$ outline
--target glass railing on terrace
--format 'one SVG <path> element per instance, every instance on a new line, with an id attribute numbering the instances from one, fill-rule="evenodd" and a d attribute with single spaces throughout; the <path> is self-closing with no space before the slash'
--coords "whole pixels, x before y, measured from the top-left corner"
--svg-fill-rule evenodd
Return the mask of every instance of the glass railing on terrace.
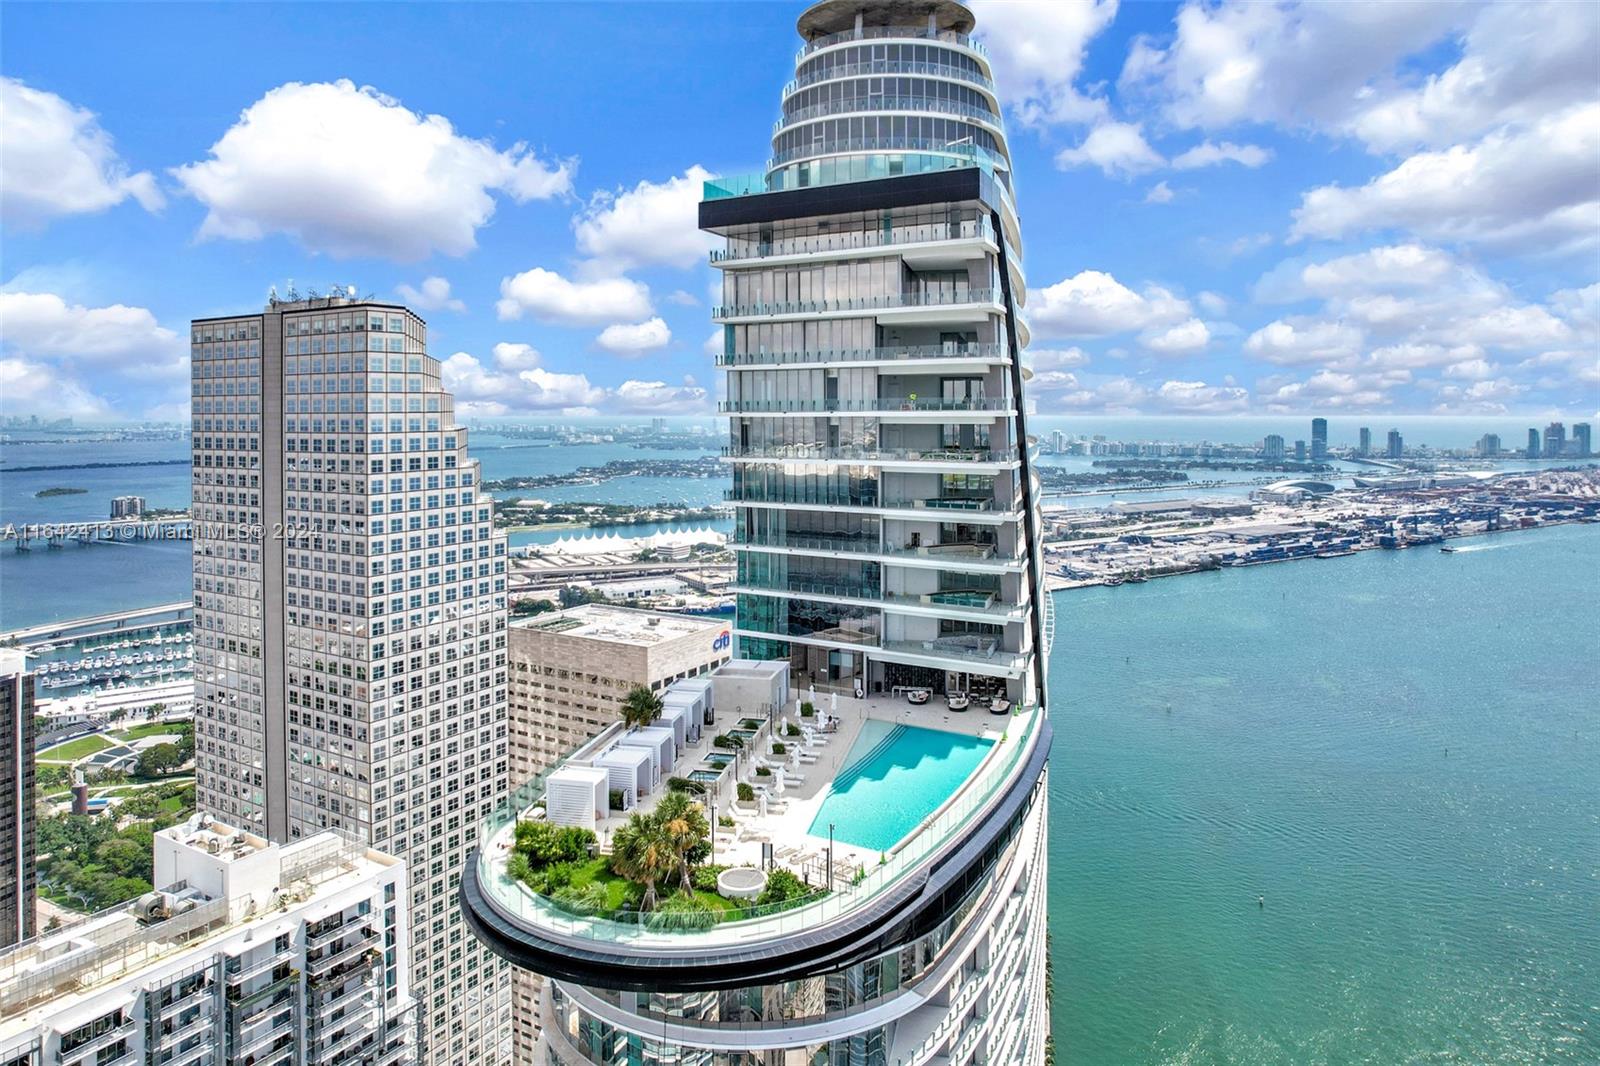
<path id="1" fill-rule="evenodd" d="M 925 26 L 888 26 L 884 27 L 865 27 L 817 37 L 808 42 L 796 55 L 796 62 L 817 51 L 835 45 L 857 40 L 904 39 L 936 41 L 956 45 L 986 56 L 986 50 L 981 42 L 967 35 L 949 31 L 930 30 Z"/>
<path id="2" fill-rule="evenodd" d="M 806 121 L 837 115 L 901 111 L 918 113 L 947 114 L 985 123 L 998 129 L 1001 125 L 1001 118 L 991 110 L 956 101 L 923 96 L 869 96 L 847 100 L 831 101 L 801 108 L 783 116 L 772 124 L 774 133 Z"/>
<path id="3" fill-rule="evenodd" d="M 724 490 L 723 499 L 732 502 L 761 503 L 785 503 L 804 507 L 855 508 L 880 506 L 874 496 L 859 496 L 855 497 L 822 493 L 785 492 L 757 486 L 746 486 Z"/>
<path id="4" fill-rule="evenodd" d="M 977 562 L 1019 562 L 1024 556 L 1019 549 L 1001 550 L 996 543 L 967 541 L 929 544 L 884 545 L 880 554 L 938 560 L 949 559 L 954 563 Z M 993 501 L 982 501 L 991 505 Z"/>
<path id="5" fill-rule="evenodd" d="M 879 634 L 868 630 L 844 628 L 841 624 L 825 629 L 807 629 L 795 623 L 767 622 L 752 618 L 748 612 L 738 615 L 735 626 L 738 631 L 793 640 L 812 640 L 846 644 L 857 647 L 877 647 L 881 643 Z M 745 597 L 764 598 L 761 593 L 745 593 Z M 875 615 L 871 620 L 876 623 Z"/>
<path id="6" fill-rule="evenodd" d="M 639 950 L 684 945 L 688 937 L 705 946 L 751 944 L 825 927 L 899 885 L 927 859 L 967 833 L 975 820 L 1018 774 L 1032 748 L 1042 717 L 1036 705 L 1017 707 L 1003 735 L 955 794 L 887 853 L 879 865 L 865 869 L 857 882 L 792 903 L 728 911 L 710 928 L 684 929 L 649 913 L 625 912 L 576 915 L 506 875 L 512 824 L 544 795 L 544 778 L 538 778 L 514 792 L 510 801 L 481 823 L 476 837 L 482 843 L 476 854 L 480 887 L 501 915 L 524 927 Z"/>
<path id="7" fill-rule="evenodd" d="M 812 581 L 794 576 L 777 578 L 770 584 L 759 578 L 747 575 L 734 581 L 735 592 L 763 594 L 815 595 L 857 600 L 880 601 L 886 597 L 879 585 L 856 582 Z"/>
<path id="8" fill-rule="evenodd" d="M 718 366 L 772 365 L 847 362 L 890 361 L 957 358 L 987 360 L 1009 360 L 1009 350 L 1005 345 L 994 343 L 968 343 L 850 349 L 820 349 L 805 351 L 759 351 L 717 355 Z"/>
<path id="9" fill-rule="evenodd" d="M 835 65 L 803 74 L 784 85 L 782 95 L 785 100 L 798 90 L 819 82 L 873 75 L 919 75 L 966 81 L 988 90 L 991 94 L 995 92 L 993 81 L 981 73 L 950 64 L 899 60 L 875 60 L 870 61 Z"/>
<path id="10" fill-rule="evenodd" d="M 903 138 L 895 141 L 884 140 L 878 154 L 819 159 L 810 164 L 775 172 L 773 163 L 763 172 L 722 176 L 703 182 L 702 198 L 707 201 L 805 188 L 828 186 L 973 167 L 983 170 L 987 176 L 1010 169 L 1007 163 L 976 145 L 933 141 L 910 142 Z M 1001 184 L 1000 195 L 1009 196 L 1009 191 Z M 926 144 L 928 148 L 918 149 L 914 144 Z M 845 147 L 839 151 L 865 150 Z"/>
<path id="11" fill-rule="evenodd" d="M 1022 653 L 1006 651 L 1000 648 L 998 639 L 971 635 L 956 637 L 942 637 L 921 641 L 885 641 L 880 647 L 885 651 L 938 657 L 942 659 L 1004 666 L 1010 668 L 1020 668 L 1024 659 Z"/>
<path id="12" fill-rule="evenodd" d="M 1001 290 L 989 288 L 941 289 L 885 294 L 827 300 L 795 301 L 716 306 L 712 310 L 713 319 L 748 317 L 767 317 L 804 314 L 954 306 L 973 304 L 999 304 L 1003 299 Z"/>
<path id="13" fill-rule="evenodd" d="M 972 161 L 971 165 L 980 164 L 989 170 L 1010 170 L 1009 164 L 1005 159 L 978 145 L 967 143 L 953 143 L 947 140 L 909 137 L 833 138 L 776 153 L 768 161 L 768 170 L 773 171 L 789 162 L 823 156 L 865 152 L 884 153 L 944 153 Z M 948 168 L 927 167 L 931 170 Z M 891 173 L 878 176 L 896 176 Z"/>
<path id="14" fill-rule="evenodd" d="M 797 550 L 847 554 L 877 554 L 883 551 L 875 534 L 871 537 L 849 537 L 787 533 L 748 533 L 736 536 L 731 546 L 737 549 L 742 547 L 789 548 Z"/>
<path id="15" fill-rule="evenodd" d="M 1014 406 L 1009 399 L 997 397 L 978 397 L 956 398 L 907 396 L 856 399 L 732 400 L 718 402 L 719 413 L 731 414 L 780 413 L 948 412 L 1002 412 L 1014 410 Z"/>
<path id="16" fill-rule="evenodd" d="M 886 592 L 876 586 L 804 581 L 789 576 L 770 586 L 754 578 L 735 580 L 733 589 L 735 593 L 784 596 L 818 596 L 883 604 L 888 608 L 905 607 L 951 609 L 998 618 L 1014 618 L 1025 610 L 1024 605 L 997 603 L 997 594 L 973 591 L 920 593 L 900 593 Z"/>
<path id="17" fill-rule="evenodd" d="M 942 222 L 896 227 L 888 232 L 879 229 L 817 234 L 764 242 L 755 242 L 730 239 L 730 247 L 713 250 L 709 256 L 712 263 L 737 261 L 778 256 L 852 251 L 873 248 L 946 241 L 984 239 L 994 243 L 995 239 L 991 221 L 985 217 L 961 221 L 957 226 Z"/>
<path id="18" fill-rule="evenodd" d="M 898 462 L 963 463 L 1009 463 L 1018 461 L 1017 449 L 965 449 L 943 448 L 919 449 L 896 448 L 831 447 L 812 445 L 776 445 L 772 446 L 726 447 L 722 449 L 722 457 L 736 460 L 765 459 L 796 461 L 841 461 L 871 463 Z"/>
<path id="19" fill-rule="evenodd" d="M 809 72 L 791 80 L 785 87 L 781 98 L 788 99 L 807 86 L 822 82 L 836 82 L 842 78 L 857 78 L 877 74 L 907 74 L 933 78 L 948 78 L 954 82 L 968 82 L 995 93 L 995 82 L 977 71 L 944 62 L 918 62 L 913 59 L 870 59 L 866 62 L 845 62 Z"/>

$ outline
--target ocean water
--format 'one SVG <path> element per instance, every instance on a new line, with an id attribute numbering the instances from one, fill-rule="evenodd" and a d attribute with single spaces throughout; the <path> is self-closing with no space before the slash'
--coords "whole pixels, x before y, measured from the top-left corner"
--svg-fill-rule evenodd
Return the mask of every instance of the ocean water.
<path id="1" fill-rule="evenodd" d="M 827 838 L 831 822 L 836 840 L 882 852 L 888 850 L 944 802 L 977 766 L 994 741 L 957 733 L 872 720 L 864 723 L 849 752 L 846 766 L 835 778 L 808 831 L 812 836 Z"/>
<path id="2" fill-rule="evenodd" d="M 1059 1062 L 1081 1066 L 1120 1064 L 1600 1063 L 1600 636 L 1600 526 L 1569 526 L 1465 541 L 1461 552 L 1381 552 L 1059 593 L 1052 678 L 1050 925 L 1055 994 L 1052 1017 Z"/>

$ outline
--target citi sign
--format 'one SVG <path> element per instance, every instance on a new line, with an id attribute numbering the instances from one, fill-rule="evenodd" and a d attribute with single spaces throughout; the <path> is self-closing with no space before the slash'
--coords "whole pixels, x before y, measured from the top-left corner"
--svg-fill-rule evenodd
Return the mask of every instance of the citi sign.
<path id="1" fill-rule="evenodd" d="M 731 644 L 731 635 L 729 630 L 723 630 L 715 639 L 712 646 L 714 651 L 719 651 L 729 648 Z"/>

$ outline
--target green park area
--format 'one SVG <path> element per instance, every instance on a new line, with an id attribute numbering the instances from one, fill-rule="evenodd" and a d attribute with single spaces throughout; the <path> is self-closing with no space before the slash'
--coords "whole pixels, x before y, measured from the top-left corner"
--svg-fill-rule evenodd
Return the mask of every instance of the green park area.
<path id="1" fill-rule="evenodd" d="M 113 746 L 113 742 L 97 734 L 77 738 L 40 751 L 37 757 L 39 761 L 72 762 L 90 756 Z"/>

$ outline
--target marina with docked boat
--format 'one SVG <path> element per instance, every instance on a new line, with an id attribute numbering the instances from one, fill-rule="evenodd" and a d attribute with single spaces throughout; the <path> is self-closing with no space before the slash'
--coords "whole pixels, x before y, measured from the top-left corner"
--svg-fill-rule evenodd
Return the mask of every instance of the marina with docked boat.
<path id="1" fill-rule="evenodd" d="M 1348 489 L 1311 481 L 1286 481 L 1255 491 L 1250 499 L 1181 499 L 1119 504 L 1096 510 L 1046 511 L 1047 580 L 1051 589 L 1142 583 L 1152 578 L 1302 559 L 1333 559 L 1372 549 L 1395 550 L 1426 546 L 1453 555 L 1450 539 L 1575 522 L 1600 522 L 1600 469 L 1590 465 L 1571 469 L 1375 480 Z"/>

